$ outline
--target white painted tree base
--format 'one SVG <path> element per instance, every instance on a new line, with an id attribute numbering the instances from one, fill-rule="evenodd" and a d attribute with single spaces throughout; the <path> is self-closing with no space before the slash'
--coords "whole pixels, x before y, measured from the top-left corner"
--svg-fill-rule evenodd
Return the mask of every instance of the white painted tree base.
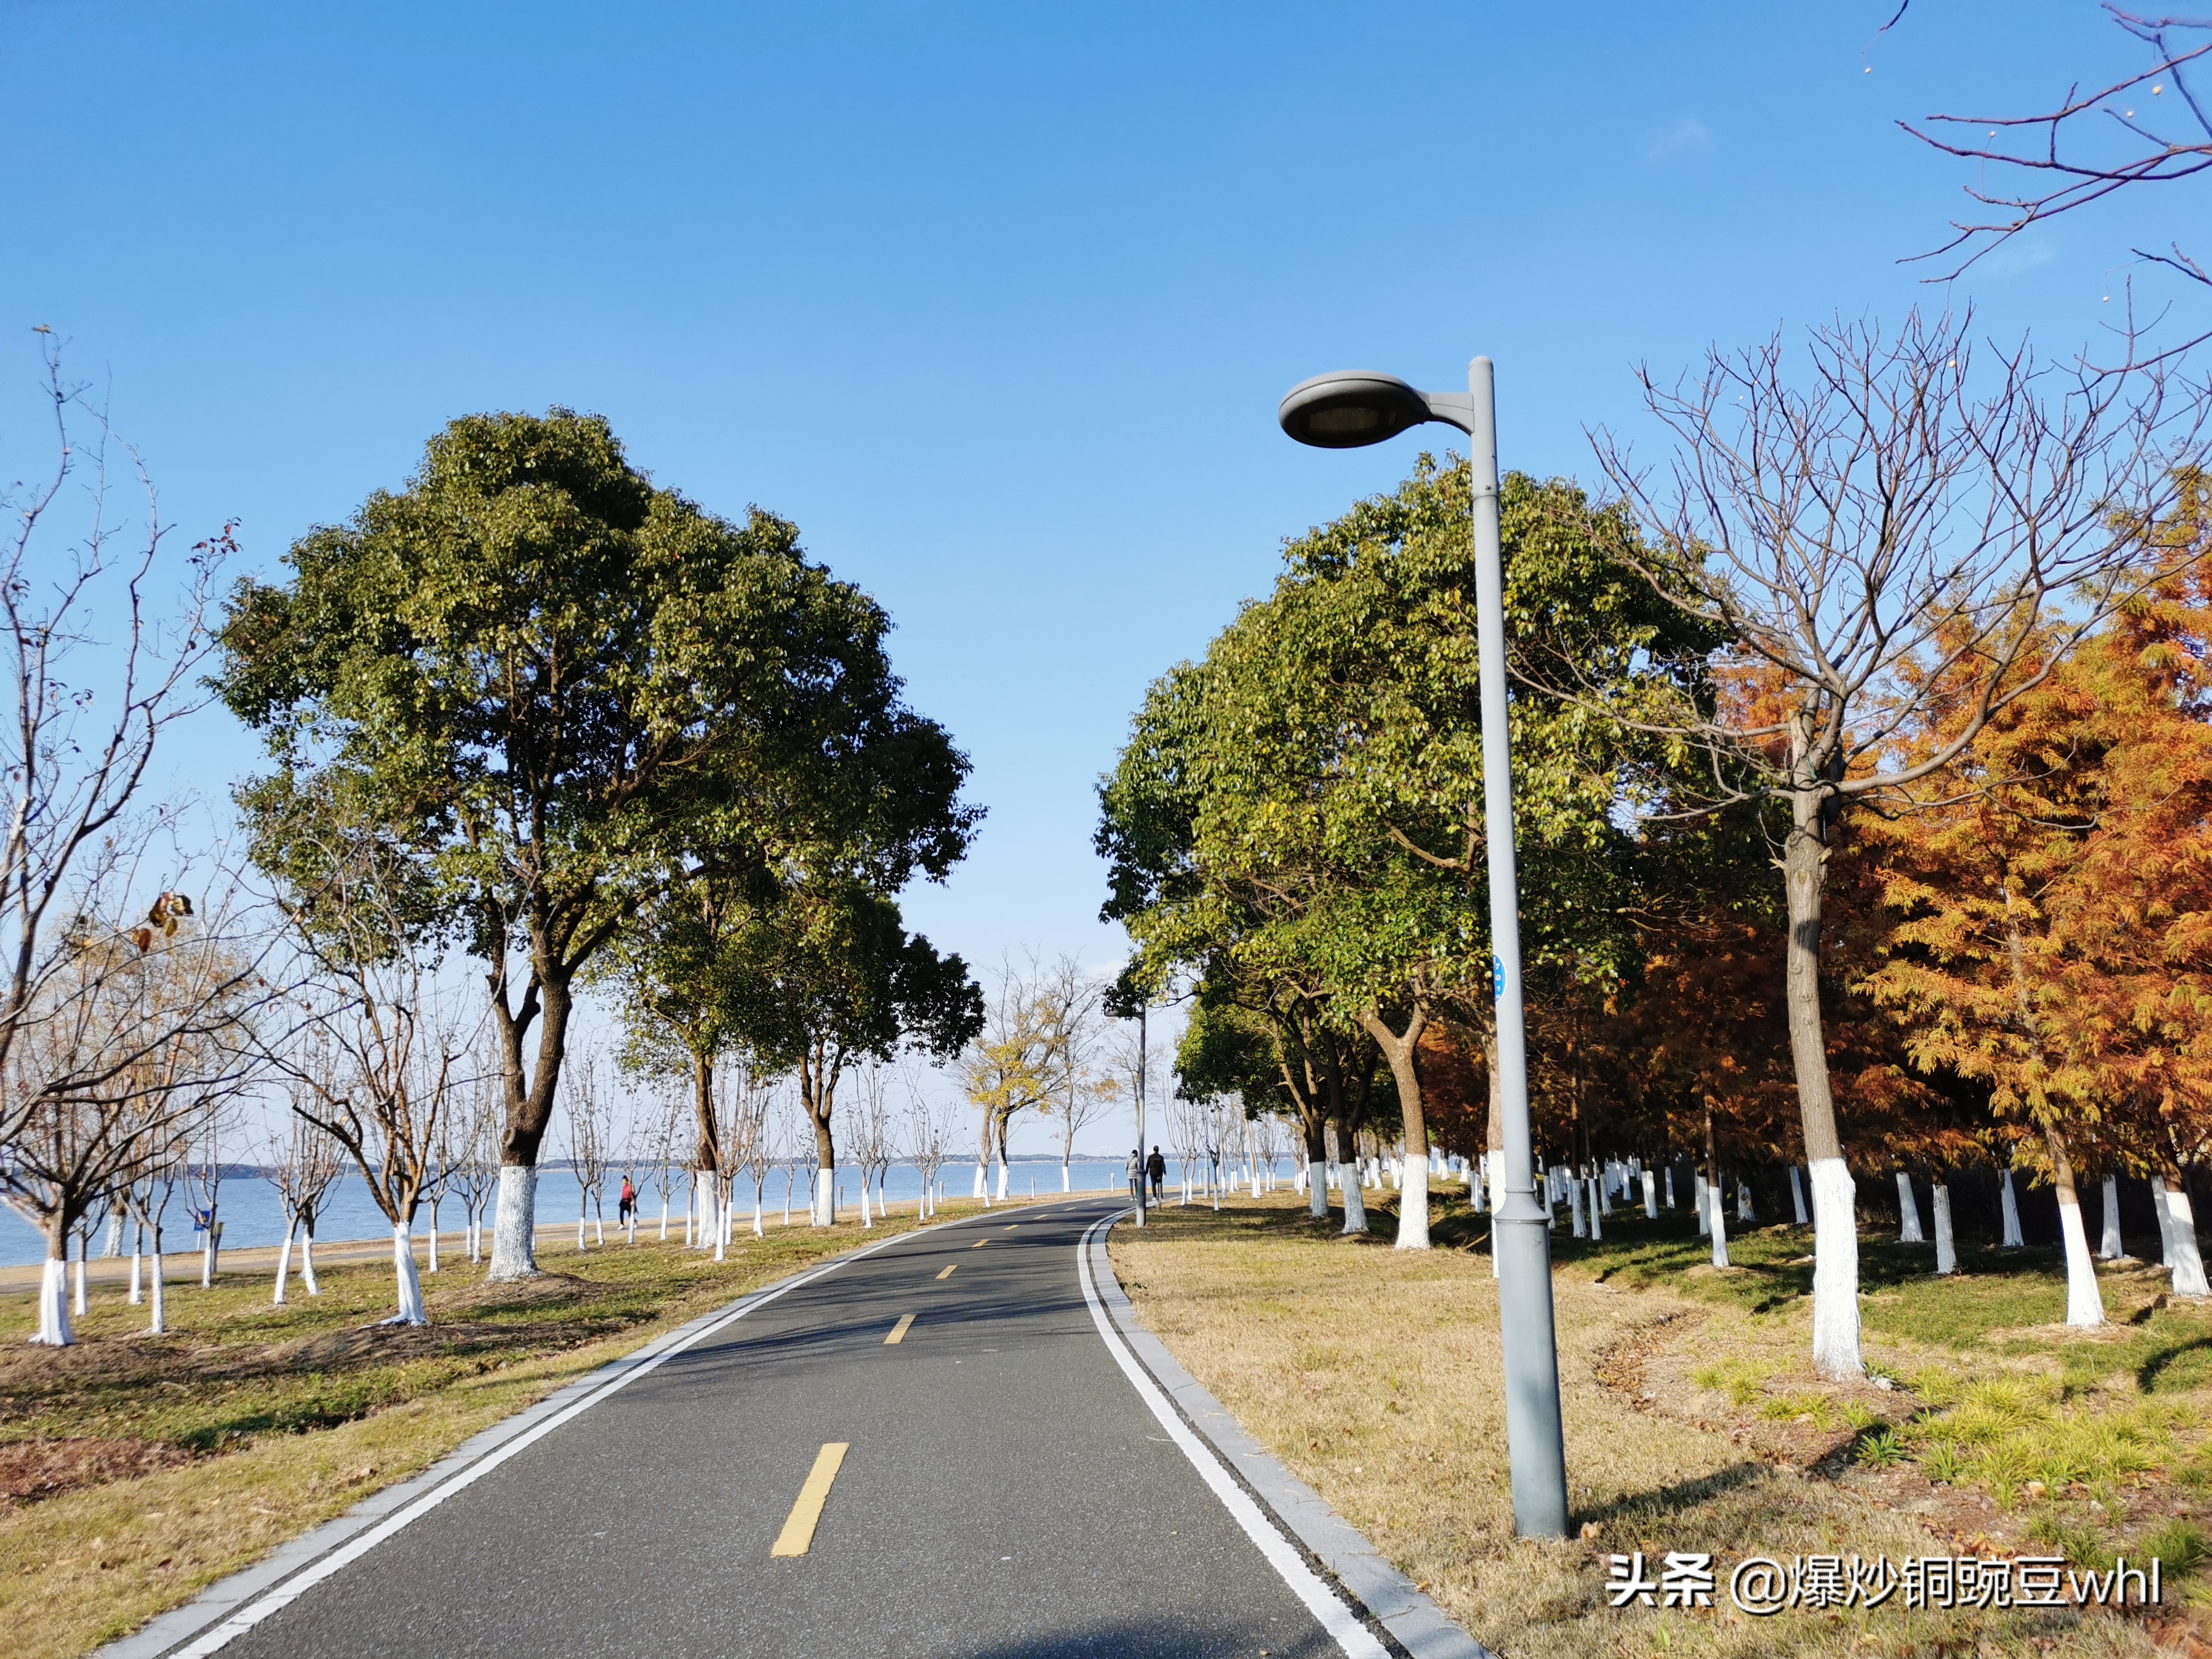
<path id="1" fill-rule="evenodd" d="M 1925 1242 L 1915 1192 L 1908 1171 L 1899 1170 L 1895 1177 L 1899 1194 L 1901 1221 L 1899 1242 L 1902 1243 L 1921 1243 Z"/>
<path id="2" fill-rule="evenodd" d="M 1316 1166 L 1309 1160 L 1304 1172 L 1304 1186 L 1309 1198 L 1310 1213 L 1314 1218 L 1326 1218 L 1327 1208 L 1326 1175 L 1316 1178 Z"/>
<path id="3" fill-rule="evenodd" d="M 44 1261 L 40 1291 L 38 1327 L 30 1341 L 37 1345 L 61 1346 L 72 1346 L 74 1339 L 67 1292 L 67 1263 L 63 1259 L 49 1256 Z"/>
<path id="4" fill-rule="evenodd" d="M 1431 1248 L 1429 1206 L 1429 1166 L 1407 1158 L 1405 1162 L 1405 1183 L 1401 1190 L 1400 1224 L 1394 1247 L 1401 1249 L 1426 1249 Z"/>
<path id="5" fill-rule="evenodd" d="M 1356 1170 L 1351 1170 L 1351 1176 L 1341 1182 L 1341 1191 L 1345 1209 L 1345 1220 L 1342 1231 L 1345 1235 L 1364 1233 L 1370 1231 L 1364 1204 L 1364 1197 Z"/>
<path id="6" fill-rule="evenodd" d="M 419 1327 L 428 1323 L 420 1283 L 412 1254 L 410 1228 L 401 1224 L 393 1227 L 393 1251 L 398 1306 L 396 1313 L 382 1323 Z"/>
<path id="7" fill-rule="evenodd" d="M 538 1170 L 534 1165 L 502 1164 L 499 1176 L 494 1227 L 492 1260 L 486 1277 L 492 1281 L 513 1280 L 536 1275 L 539 1271 L 534 1254 L 534 1212 Z"/>
<path id="8" fill-rule="evenodd" d="M 1659 1217 L 1658 1191 L 1656 1179 L 1653 1172 L 1647 1170 L 1639 1173 L 1644 1210 L 1648 1218 L 1655 1220 Z"/>
<path id="9" fill-rule="evenodd" d="M 2124 1256 L 2124 1248 L 2119 1224 L 2117 1176 L 2108 1176 L 2103 1178 L 2100 1189 L 2103 1213 L 2098 1255 L 2104 1261 L 2118 1261 Z"/>
<path id="10" fill-rule="evenodd" d="M 1859 1285 L 1853 1183 L 1846 1164 L 1840 1157 L 1814 1160 L 1810 1166 L 1814 1214 L 1815 1263 L 1814 1299 L 1813 1358 L 1816 1373 L 1831 1380 L 1852 1380 L 1864 1376 L 1857 1298 Z"/>
<path id="11" fill-rule="evenodd" d="M 2024 1248 L 2012 1170 L 2008 1168 L 2001 1171 L 2000 1194 L 2002 1224 L 2000 1249 Z"/>
<path id="12" fill-rule="evenodd" d="M 1710 1212 L 1709 1229 L 1711 1245 L 1711 1264 L 1718 1269 L 1730 1267 L 1725 1230 L 1725 1206 L 1720 1183 L 1709 1182 L 1705 1185 Z"/>
<path id="13" fill-rule="evenodd" d="M 2207 1278 L 2193 1218 L 2192 1205 L 2185 1188 L 2171 1187 L 2160 1181 L 2164 1206 L 2169 1225 L 2168 1263 L 2172 1276 L 2172 1291 L 2174 1295 L 2198 1297 L 2212 1295 L 2212 1288 L 2208 1288 Z"/>
<path id="14" fill-rule="evenodd" d="M 1809 1221 L 1799 1167 L 1794 1162 L 1790 1167 L 1790 1185 L 1796 1224 L 1803 1225 Z"/>
<path id="15" fill-rule="evenodd" d="M 1954 1274 L 1957 1268 L 1952 1211 L 1948 1185 L 1941 1181 L 1933 1183 L 1931 1205 L 1934 1224 L 1937 1275 Z"/>
<path id="16" fill-rule="evenodd" d="M 2061 1226 L 2068 1275 L 2067 1325 L 2084 1328 L 2100 1327 L 2106 1322 L 2101 1297 L 2078 1202 L 2068 1200 L 2062 1194 L 2059 1205 Z"/>

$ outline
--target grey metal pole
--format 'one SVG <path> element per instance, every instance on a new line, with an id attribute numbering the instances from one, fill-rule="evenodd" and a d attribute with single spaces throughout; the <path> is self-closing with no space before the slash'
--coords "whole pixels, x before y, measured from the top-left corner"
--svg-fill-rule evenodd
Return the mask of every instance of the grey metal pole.
<path id="1" fill-rule="evenodd" d="M 1509 1450 L 1516 1530 L 1522 1537 L 1564 1537 L 1569 1517 L 1547 1220 L 1536 1194 L 1528 1106 L 1509 728 L 1492 361 L 1478 356 L 1469 364 L 1471 477 L 1486 826 L 1496 1030 L 1504 1121 L 1504 1195 L 1493 1219 L 1493 1249 L 1497 1255 Z"/>

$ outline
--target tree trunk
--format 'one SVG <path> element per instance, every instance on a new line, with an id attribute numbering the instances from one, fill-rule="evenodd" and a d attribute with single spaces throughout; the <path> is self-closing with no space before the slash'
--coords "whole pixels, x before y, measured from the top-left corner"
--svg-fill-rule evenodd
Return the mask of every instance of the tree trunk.
<path id="1" fill-rule="evenodd" d="M 2167 1223 L 2168 1242 L 2167 1256 L 2172 1294 L 2200 1298 L 2212 1293 L 2209 1289 L 2185 1173 L 2179 1167 L 2169 1164 L 2160 1181 L 2160 1206 Z"/>
<path id="2" fill-rule="evenodd" d="M 74 1340 L 67 1291 L 67 1222 L 58 1213 L 47 1225 L 47 1253 L 43 1267 L 39 1301 L 39 1323 L 33 1343 L 56 1346 L 71 1346 Z"/>
<path id="3" fill-rule="evenodd" d="M 2021 1232 L 2012 1170 L 2008 1167 L 2001 1170 L 2000 1192 L 2002 1229 L 2000 1247 L 2005 1249 L 2024 1248 L 2024 1239 Z"/>
<path id="4" fill-rule="evenodd" d="M 1416 1061 L 1417 1045 L 1429 1018 L 1425 1006 L 1416 1000 L 1404 1034 L 1394 1033 L 1376 1009 L 1364 1013 L 1359 1024 L 1377 1043 L 1391 1071 L 1400 1103 L 1404 1139 L 1403 1184 L 1395 1249 L 1426 1249 L 1431 1248 L 1427 1183 L 1429 1146 Z"/>
<path id="5" fill-rule="evenodd" d="M 1900 1215 L 1899 1244 L 1925 1243 L 1914 1188 L 1909 1171 L 1899 1169 L 1895 1176 L 1899 1198 Z"/>
<path id="6" fill-rule="evenodd" d="M 1725 1229 L 1725 1208 L 1723 1201 L 1723 1184 L 1717 1170 L 1706 1185 L 1707 1200 L 1710 1210 L 1710 1232 L 1711 1249 L 1711 1263 L 1718 1269 L 1730 1267 Z"/>
<path id="7" fill-rule="evenodd" d="M 1656 1220 L 1659 1218 L 1658 1186 L 1656 1176 L 1652 1170 L 1646 1169 L 1639 1172 L 1644 1210 L 1648 1219 Z"/>
<path id="8" fill-rule="evenodd" d="M 1678 1206 L 1674 1191 L 1673 1163 L 1671 1159 L 1662 1170 L 1665 1208 L 1670 1210 Z"/>
<path id="9" fill-rule="evenodd" d="M 517 1018 L 507 1006 L 503 969 L 496 975 L 491 1005 L 501 1045 L 501 1065 L 507 1108 L 489 1280 L 503 1282 L 536 1275 L 534 1208 L 538 1153 L 553 1111 L 574 998 L 566 980 L 548 971 L 550 964 L 540 942 L 533 940 L 532 951 L 538 1012 Z M 538 1023 L 538 1068 L 526 1090 L 521 1048 L 532 1018 Z"/>
<path id="10" fill-rule="evenodd" d="M 410 1230 L 406 1224 L 393 1224 L 393 1248 L 398 1311 L 383 1323 L 419 1327 L 428 1323 L 419 1279 L 413 1258 Z"/>
<path id="11" fill-rule="evenodd" d="M 276 1264 L 272 1305 L 286 1306 L 288 1282 L 295 1236 L 297 1227 L 296 1217 L 288 1216 L 286 1231 L 282 1241 Z"/>
<path id="12" fill-rule="evenodd" d="M 1808 1220 L 1799 1166 L 1793 1161 L 1790 1166 L 1790 1184 L 1796 1225 L 1806 1224 Z"/>
<path id="13" fill-rule="evenodd" d="M 1700 1170 L 1692 1175 L 1693 1206 L 1697 1214 L 1698 1232 L 1701 1237 L 1709 1236 L 1711 1229 L 1708 1193 L 1709 1183 L 1706 1176 Z"/>
<path id="14" fill-rule="evenodd" d="M 2057 1191 L 2068 1277 L 2068 1304 L 2066 1322 L 2070 1327 L 2095 1328 L 2105 1323 L 2100 1291 L 2086 1236 L 2072 1168 L 2063 1139 L 2055 1128 L 2045 1127 L 2045 1135 Z"/>
<path id="15" fill-rule="evenodd" d="M 161 1229 L 158 1218 L 152 1223 L 150 1245 L 149 1334 L 166 1334 L 166 1306 L 165 1274 L 163 1270 Z"/>
<path id="16" fill-rule="evenodd" d="M 2125 1252 L 2120 1227 L 2117 1176 L 2106 1175 L 2101 1182 L 2102 1216 L 2101 1237 L 2098 1254 L 2103 1260 L 2114 1261 L 2121 1259 Z"/>
<path id="17" fill-rule="evenodd" d="M 145 1229 L 143 1223 L 134 1226 L 131 1259 L 129 1305 L 140 1305 L 143 1300 L 143 1265 L 145 1240 Z"/>
<path id="18" fill-rule="evenodd" d="M 493 1282 L 535 1276 L 539 1272 L 534 1254 L 534 1210 L 537 1178 L 534 1143 L 531 1163 L 502 1163 L 498 1181 L 493 1236 L 492 1261 L 486 1278 Z"/>
<path id="19" fill-rule="evenodd" d="M 1936 1271 L 1939 1276 L 1955 1273 L 1957 1266 L 1950 1197 L 1947 1183 L 1939 1179 L 1933 1182 L 1931 1203 L 1936 1255 Z"/>
<path id="20" fill-rule="evenodd" d="M 1588 1178 L 1588 1217 L 1590 1238 L 1594 1241 L 1602 1239 L 1601 1216 L 1602 1178 L 1595 1175 Z"/>
<path id="21" fill-rule="evenodd" d="M 1582 1238 L 1588 1237 L 1583 1209 L 1583 1183 L 1578 1176 L 1570 1175 L 1565 1182 L 1571 1211 L 1572 1237 Z"/>
<path id="22" fill-rule="evenodd" d="M 1784 869 L 1789 923 L 1785 982 L 1785 1001 L 1804 1144 L 1812 1177 L 1814 1237 L 1813 1360 L 1816 1373 L 1832 1381 L 1863 1376 L 1857 1297 L 1859 1279 L 1853 1186 L 1842 1152 L 1826 1060 L 1819 981 L 1826 854 L 1820 792 L 1803 786 L 1793 793 L 1793 824 L 1784 849 Z M 1794 761 L 1803 769 L 1802 742 Z"/>
<path id="23" fill-rule="evenodd" d="M 315 1270 L 313 1254 L 314 1241 L 314 1217 L 312 1212 L 303 1212 L 301 1267 L 301 1284 L 311 1297 L 319 1297 L 319 1286 Z"/>

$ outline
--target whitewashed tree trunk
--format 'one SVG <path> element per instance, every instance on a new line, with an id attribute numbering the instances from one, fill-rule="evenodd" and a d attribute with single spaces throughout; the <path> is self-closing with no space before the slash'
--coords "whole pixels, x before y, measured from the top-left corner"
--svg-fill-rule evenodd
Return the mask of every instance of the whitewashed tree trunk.
<path id="1" fill-rule="evenodd" d="M 1567 1181 L 1567 1194 L 1571 1211 L 1572 1237 L 1578 1238 L 1587 1237 L 1588 1234 L 1583 1214 L 1583 1182 L 1577 1178 Z"/>
<path id="2" fill-rule="evenodd" d="M 1838 1157 L 1814 1159 L 1810 1165 L 1816 1258 L 1813 1348 L 1815 1372 L 1831 1380 L 1844 1380 L 1864 1376 L 1859 1345 L 1858 1278 L 1854 1186 L 1845 1160 Z"/>
<path id="3" fill-rule="evenodd" d="M 2060 1222 L 2068 1274 L 2067 1325 L 2079 1328 L 2097 1328 L 2106 1323 L 2100 1292 L 2077 1197 L 2062 1189 L 2059 1197 Z"/>
<path id="4" fill-rule="evenodd" d="M 121 1255 L 122 1236 L 125 1223 L 124 1211 L 118 1206 L 110 1206 L 106 1236 L 100 1253 L 102 1259 L 117 1259 Z"/>
<path id="5" fill-rule="evenodd" d="M 832 1168 L 817 1169 L 810 1212 L 810 1225 L 825 1227 L 834 1224 L 835 1187 L 835 1172 Z"/>
<path id="6" fill-rule="evenodd" d="M 604 1249 L 605 1246 L 604 1219 L 603 1210 L 599 1208 L 595 1201 L 593 1220 L 593 1231 L 595 1247 Z"/>
<path id="7" fill-rule="evenodd" d="M 1589 1237 L 1594 1240 L 1602 1239 L 1601 1218 L 1602 1178 L 1593 1175 L 1588 1181 Z"/>
<path id="8" fill-rule="evenodd" d="M 216 1243 L 216 1223 L 211 1219 L 204 1233 L 202 1256 L 200 1287 L 204 1289 L 212 1289 L 215 1278 Z"/>
<path id="9" fill-rule="evenodd" d="M 972 1197 L 981 1200 L 987 1197 L 988 1188 L 988 1167 L 984 1159 L 979 1158 L 975 1167 Z"/>
<path id="10" fill-rule="evenodd" d="M 406 1225 L 395 1224 L 393 1230 L 393 1247 L 398 1310 L 383 1323 L 411 1326 L 428 1324 L 422 1290 L 412 1253 L 410 1232 Z"/>
<path id="11" fill-rule="evenodd" d="M 1003 1153 L 996 1162 L 996 1197 L 999 1202 L 1005 1202 L 1008 1197 L 1010 1170 Z"/>
<path id="12" fill-rule="evenodd" d="M 288 1283 L 295 1236 L 297 1227 L 296 1218 L 288 1217 L 286 1231 L 281 1243 L 276 1271 L 272 1305 L 286 1306 Z"/>
<path id="13" fill-rule="evenodd" d="M 1952 1211 L 1948 1184 L 1939 1180 L 1933 1182 L 1931 1203 L 1936 1257 L 1936 1271 L 1939 1276 L 1954 1273 L 1957 1268 Z"/>
<path id="14" fill-rule="evenodd" d="M 667 1242 L 670 1220 L 670 1200 L 665 1193 L 662 1198 L 659 1231 L 659 1243 Z"/>
<path id="15" fill-rule="evenodd" d="M 1738 1176 L 1736 1219 L 1746 1224 L 1754 1224 L 1756 1219 L 1749 1182 Z"/>
<path id="16" fill-rule="evenodd" d="M 1608 1217 L 1612 1212 L 1610 1201 L 1612 1178 L 1609 1172 L 1596 1179 L 1595 1185 L 1595 1214 Z"/>
<path id="17" fill-rule="evenodd" d="M 1925 1243 L 1915 1192 L 1909 1172 L 1899 1170 L 1895 1177 L 1899 1195 L 1901 1221 L 1899 1242 L 1903 1244 Z"/>
<path id="18" fill-rule="evenodd" d="M 1640 1172 L 1640 1178 L 1644 1211 L 1648 1219 L 1657 1219 L 1659 1216 L 1658 1188 L 1656 1176 L 1653 1171 L 1646 1170 Z"/>
<path id="19" fill-rule="evenodd" d="M 1431 1248 L 1428 1198 L 1428 1164 L 1410 1158 L 1402 1160 L 1405 1182 L 1400 1209 L 1400 1224 L 1395 1248 L 1403 1249 L 1426 1249 Z"/>
<path id="20" fill-rule="evenodd" d="M 2000 1248 L 2010 1249 L 2024 1247 L 2012 1170 L 2006 1168 L 2001 1171 L 2000 1192 L 2002 1227 Z"/>
<path id="21" fill-rule="evenodd" d="M 2162 1203 L 2169 1220 L 2168 1261 L 2172 1294 L 2197 1297 L 2212 1295 L 2208 1284 L 2185 1177 L 2171 1184 L 2161 1179 Z"/>
<path id="22" fill-rule="evenodd" d="M 762 1194 L 760 1188 L 757 1186 L 755 1203 L 753 1206 L 752 1231 L 755 1237 L 764 1237 Z"/>
<path id="23" fill-rule="evenodd" d="M 1062 1169 L 1063 1181 L 1063 1193 L 1072 1192 L 1072 1170 L 1067 1162 L 1064 1159 Z"/>
<path id="24" fill-rule="evenodd" d="M 134 1306 L 141 1305 L 143 1298 L 143 1264 L 144 1241 L 144 1231 L 143 1225 L 134 1230 L 131 1258 L 129 1304 Z"/>
<path id="25" fill-rule="evenodd" d="M 1712 1265 L 1717 1267 L 1727 1268 L 1729 1263 L 1725 1230 L 1725 1210 L 1722 1184 L 1717 1182 L 1708 1182 L 1706 1187 L 1710 1212 L 1710 1229 Z"/>
<path id="26" fill-rule="evenodd" d="M 864 1229 L 872 1229 L 873 1222 L 871 1211 L 870 1182 L 867 1172 L 864 1170 L 860 1191 L 860 1218 Z"/>
<path id="27" fill-rule="evenodd" d="M 303 1226 L 301 1258 L 301 1276 L 302 1285 L 311 1297 L 319 1297 L 319 1286 L 313 1262 L 314 1237 L 312 1223 Z"/>
<path id="28" fill-rule="evenodd" d="M 1316 1218 L 1325 1218 L 1327 1210 L 1326 1171 L 1309 1159 L 1304 1169 L 1304 1186 L 1309 1197 L 1310 1214 Z"/>
<path id="29" fill-rule="evenodd" d="M 149 1290 L 149 1334 L 166 1334 L 166 1291 L 161 1246 L 161 1231 L 157 1221 L 152 1230 L 149 1268 L 151 1278 Z"/>
<path id="30" fill-rule="evenodd" d="M 1698 1231 L 1700 1237 L 1710 1234 L 1710 1205 L 1708 1200 L 1708 1183 L 1705 1176 L 1701 1173 L 1693 1174 L 1693 1201 L 1698 1220 Z"/>
<path id="31" fill-rule="evenodd" d="M 439 1205 L 434 1199 L 430 1206 L 430 1224 L 428 1249 L 427 1271 L 432 1273 L 439 1273 L 441 1267 L 439 1231 Z"/>
<path id="32" fill-rule="evenodd" d="M 1678 1207 L 1674 1192 L 1673 1176 L 1673 1168 L 1671 1162 L 1663 1170 L 1664 1206 L 1669 1210 Z"/>
<path id="33" fill-rule="evenodd" d="M 80 1253 L 71 1264 L 73 1271 L 72 1304 L 74 1316 L 80 1320 L 88 1312 L 86 1253 L 89 1246 L 89 1237 L 80 1238 Z"/>
<path id="34" fill-rule="evenodd" d="M 1799 1166 L 1793 1162 L 1790 1166 L 1790 1185 L 1796 1224 L 1807 1224 L 1808 1218 Z"/>
<path id="35" fill-rule="evenodd" d="M 534 1165 L 507 1164 L 501 1166 L 498 1182 L 491 1264 L 486 1277 L 494 1281 L 515 1279 L 536 1275 L 534 1210 L 538 1170 Z"/>
<path id="36" fill-rule="evenodd" d="M 1467 1196 L 1472 1212 L 1480 1215 L 1486 1212 L 1485 1169 L 1484 1160 L 1468 1160 L 1465 1169 Z"/>
<path id="37" fill-rule="evenodd" d="M 1346 1212 L 1343 1233 L 1348 1235 L 1369 1231 L 1361 1186 L 1354 1169 L 1350 1177 L 1341 1182 L 1341 1192 Z"/>
<path id="38" fill-rule="evenodd" d="M 2101 1182 L 2102 1216 L 2101 1237 L 2098 1254 L 2103 1260 L 2114 1261 L 2121 1259 L 2125 1252 L 2119 1221 L 2118 1179 L 2116 1176 L 2107 1175 Z M 2164 1231 L 2163 1216 L 2160 1217 L 2162 1234 Z"/>
<path id="39" fill-rule="evenodd" d="M 39 1323 L 32 1341 L 35 1344 L 57 1346 L 70 1346 L 74 1340 L 67 1291 L 67 1263 L 62 1257 L 48 1255 L 43 1264 L 39 1304 Z"/>

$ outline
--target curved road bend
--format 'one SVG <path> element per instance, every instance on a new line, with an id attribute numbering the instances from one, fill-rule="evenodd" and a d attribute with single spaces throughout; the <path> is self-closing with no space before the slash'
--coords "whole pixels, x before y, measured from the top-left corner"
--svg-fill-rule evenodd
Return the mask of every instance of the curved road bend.
<path id="1" fill-rule="evenodd" d="M 1170 1438 L 1099 1335 L 1077 1274 L 1079 1243 L 1121 1200 L 1103 1195 L 967 1221 L 899 1239 L 758 1308 L 585 1411 L 227 1643 L 224 1659 L 424 1659 L 424 1656 L 1277 1656 L 1310 1659 L 1342 1651 Z M 803 1499 L 835 1465 L 810 1538 Z"/>

